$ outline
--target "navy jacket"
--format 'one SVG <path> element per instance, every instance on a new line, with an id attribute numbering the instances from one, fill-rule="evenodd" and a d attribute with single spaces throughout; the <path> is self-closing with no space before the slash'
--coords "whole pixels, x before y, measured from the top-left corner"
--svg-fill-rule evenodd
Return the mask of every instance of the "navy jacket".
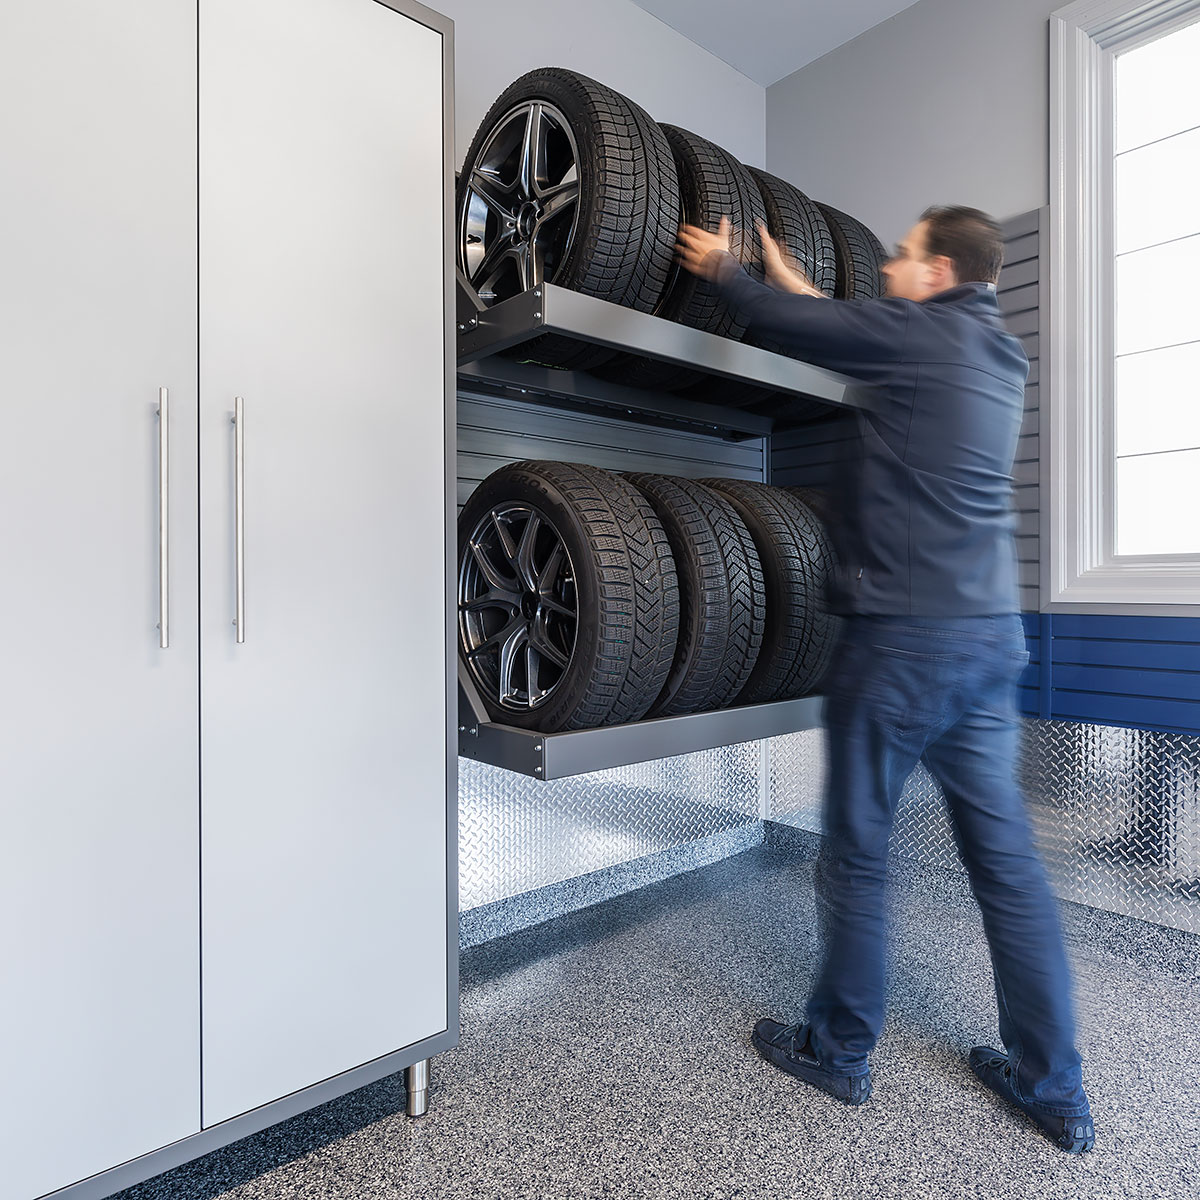
<path id="1" fill-rule="evenodd" d="M 863 381 L 863 408 L 857 411 L 860 454 L 836 539 L 841 564 L 831 599 L 839 611 L 864 614 L 950 617 L 1012 613 L 1018 608 L 1010 476 L 1021 423 L 1028 361 L 1018 340 L 1004 330 L 994 289 L 986 283 L 966 283 L 919 302 L 897 299 L 841 301 L 780 293 L 752 279 L 731 256 L 724 256 L 717 283 L 748 325 L 775 337 L 801 359 Z"/>

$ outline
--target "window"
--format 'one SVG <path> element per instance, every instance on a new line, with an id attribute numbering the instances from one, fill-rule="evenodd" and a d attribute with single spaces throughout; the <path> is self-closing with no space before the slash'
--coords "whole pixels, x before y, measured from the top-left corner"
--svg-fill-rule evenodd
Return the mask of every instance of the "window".
<path id="1" fill-rule="evenodd" d="M 1200 22 L 1116 56 L 1114 82 L 1114 236 L 1116 316 L 1115 343 L 1115 555 L 1200 554 L 1200 341 L 1200 85 L 1195 74 L 1200 58 Z"/>
<path id="2" fill-rule="evenodd" d="M 1052 166 L 1054 170 L 1050 425 L 1045 526 L 1051 606 L 1136 604 L 1149 613 L 1169 611 L 1157 606 L 1200 605 L 1200 85 L 1200 0 L 1084 1 L 1061 10 L 1052 17 Z"/>

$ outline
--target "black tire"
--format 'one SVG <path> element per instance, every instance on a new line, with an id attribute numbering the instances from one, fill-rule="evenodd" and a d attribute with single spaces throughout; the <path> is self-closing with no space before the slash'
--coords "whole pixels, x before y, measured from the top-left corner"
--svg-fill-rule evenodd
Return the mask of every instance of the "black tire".
<path id="1" fill-rule="evenodd" d="M 801 191 L 789 183 L 756 168 L 748 167 L 762 198 L 768 231 L 772 237 L 783 242 L 813 284 L 820 290 L 832 296 L 836 286 L 836 260 L 832 235 L 817 206 Z M 782 396 L 770 389 L 722 380 L 708 380 L 685 393 L 707 402 L 762 410 L 766 416 L 785 411 L 788 420 L 798 423 L 828 415 L 828 407 L 817 402 Z M 784 344 L 748 329 L 742 337 L 747 344 L 791 357 L 800 357 Z"/>
<path id="2" fill-rule="evenodd" d="M 837 268 L 833 239 L 826 221 L 817 205 L 795 186 L 764 171 L 751 167 L 749 171 L 759 187 L 763 200 L 768 230 L 772 237 L 782 242 L 817 289 L 832 297 L 836 288 Z"/>
<path id="3" fill-rule="evenodd" d="M 883 294 L 883 278 L 881 269 L 888 257 L 879 239 L 864 225 L 856 219 L 827 205 L 818 203 L 817 206 L 827 223 L 833 238 L 837 262 L 837 284 L 835 295 L 838 299 L 863 300 L 877 298 Z"/>
<path id="4" fill-rule="evenodd" d="M 508 234 L 497 209 L 485 203 L 482 192 L 470 190 L 488 181 L 475 172 L 482 161 L 502 160 L 513 177 L 512 190 L 502 197 L 515 214 L 525 212 L 517 162 L 504 156 L 524 106 L 536 103 L 552 106 L 546 125 L 546 161 L 576 159 L 577 197 L 574 216 L 564 212 L 557 227 L 574 220 L 570 236 L 558 241 L 549 238 L 544 275 L 549 282 L 641 311 L 654 309 L 671 275 L 680 202 L 674 157 L 662 131 L 644 110 L 621 94 L 583 75 L 560 68 L 539 68 L 520 77 L 493 103 L 469 146 L 457 190 L 458 261 L 473 284 L 485 284 L 482 260 L 491 246 L 498 252 L 527 244 L 520 219 Z M 613 351 L 548 334 L 509 351 L 514 358 L 583 370 L 613 357 Z M 493 302 L 535 285 L 531 275 L 513 277 L 500 253 L 501 274 L 487 301 Z M 560 129 L 559 114 L 570 135 Z"/>
<path id="5" fill-rule="evenodd" d="M 678 630 L 678 584 L 667 536 L 649 503 L 633 485 L 600 468 L 559 462 L 522 461 L 502 467 L 482 482 L 466 503 L 459 518 L 459 653 L 493 721 L 551 732 L 627 722 L 640 718 L 660 693 L 672 664 Z M 525 623 L 525 641 L 517 637 L 508 680 L 511 699 L 502 702 L 501 644 Z M 519 658 L 536 626 L 538 643 L 531 690 L 529 653 Z M 525 537 L 534 514 L 538 519 L 524 559 Z M 550 606 L 574 612 L 572 621 Z M 564 551 L 554 563 L 555 544 Z M 549 661 L 551 680 L 542 678 Z"/>
<path id="6" fill-rule="evenodd" d="M 786 490 L 752 482 L 707 479 L 702 482 L 725 494 L 740 514 L 753 536 L 762 561 L 767 591 L 767 621 L 757 664 L 734 703 L 753 704 L 797 697 L 812 693 L 820 684 L 828 668 L 838 634 L 838 620 L 827 610 L 824 587 L 835 562 L 828 534 L 809 509 Z"/>
<path id="7" fill-rule="evenodd" d="M 715 231 L 722 216 L 728 216 L 732 222 L 731 252 L 758 280 L 763 278 L 761 251 L 755 225 L 766 218 L 761 196 L 752 176 L 733 156 L 717 145 L 674 125 L 661 125 L 675 158 L 685 222 Z M 679 269 L 654 312 L 663 318 L 725 337 L 740 338 L 745 328 L 713 285 Z M 698 384 L 707 377 L 702 373 L 646 358 L 618 357 L 595 372 L 608 380 L 639 388 L 675 391 Z"/>
<path id="8" fill-rule="evenodd" d="M 757 659 L 764 632 L 765 588 L 760 558 L 748 529 L 730 502 L 712 489 L 691 480 L 654 474 L 628 473 L 623 476 L 645 495 L 665 528 L 679 578 L 679 643 L 667 681 L 646 716 L 671 716 L 720 708 L 742 689 Z"/>
<path id="9" fill-rule="evenodd" d="M 793 486 L 784 489 L 789 493 L 808 507 L 814 515 L 827 529 L 835 517 L 833 498 L 829 490 L 812 487 Z"/>

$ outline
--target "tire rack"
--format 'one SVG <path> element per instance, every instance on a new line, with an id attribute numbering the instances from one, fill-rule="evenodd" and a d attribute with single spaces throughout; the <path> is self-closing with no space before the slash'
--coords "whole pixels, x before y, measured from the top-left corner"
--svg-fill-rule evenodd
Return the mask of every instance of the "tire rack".
<path id="1" fill-rule="evenodd" d="M 660 425 L 682 426 L 736 440 L 767 437 L 777 423 L 773 419 L 735 408 L 708 404 L 673 395 L 612 385 L 587 374 L 523 364 L 498 354 L 547 332 L 681 365 L 715 377 L 751 382 L 800 398 L 857 408 L 862 403 L 850 379 L 798 361 L 546 283 L 488 308 L 482 304 L 460 271 L 457 285 L 458 377 L 474 390 L 567 410 L 602 411 Z M 815 728 L 819 725 L 822 701 L 817 696 L 568 732 L 547 734 L 490 721 L 476 686 L 459 660 L 459 755 L 541 779 L 554 779 Z"/>

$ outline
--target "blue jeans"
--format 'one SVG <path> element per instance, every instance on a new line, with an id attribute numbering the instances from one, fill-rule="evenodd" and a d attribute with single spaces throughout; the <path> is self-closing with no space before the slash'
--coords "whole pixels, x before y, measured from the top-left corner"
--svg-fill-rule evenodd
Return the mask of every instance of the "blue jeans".
<path id="1" fill-rule="evenodd" d="M 1002 1040 L 1014 1065 L 1014 1082 L 1021 1097 L 1062 1115 L 1080 1115 L 1088 1110 L 1075 1038 L 1070 979 L 1053 899 L 1033 844 L 1028 819 L 1013 775 L 1020 729 L 1015 704 L 1016 680 L 1029 658 L 1018 616 L 964 618 L 849 617 L 827 689 L 828 776 L 825 803 L 826 838 L 817 865 L 816 889 L 824 926 L 825 954 L 822 971 L 808 1007 L 814 1047 L 823 1066 L 838 1074 L 860 1074 L 883 1026 L 885 999 L 885 892 L 888 843 L 898 800 L 909 774 L 921 759 L 943 787 L 955 836 L 980 907 L 992 960 Z"/>

